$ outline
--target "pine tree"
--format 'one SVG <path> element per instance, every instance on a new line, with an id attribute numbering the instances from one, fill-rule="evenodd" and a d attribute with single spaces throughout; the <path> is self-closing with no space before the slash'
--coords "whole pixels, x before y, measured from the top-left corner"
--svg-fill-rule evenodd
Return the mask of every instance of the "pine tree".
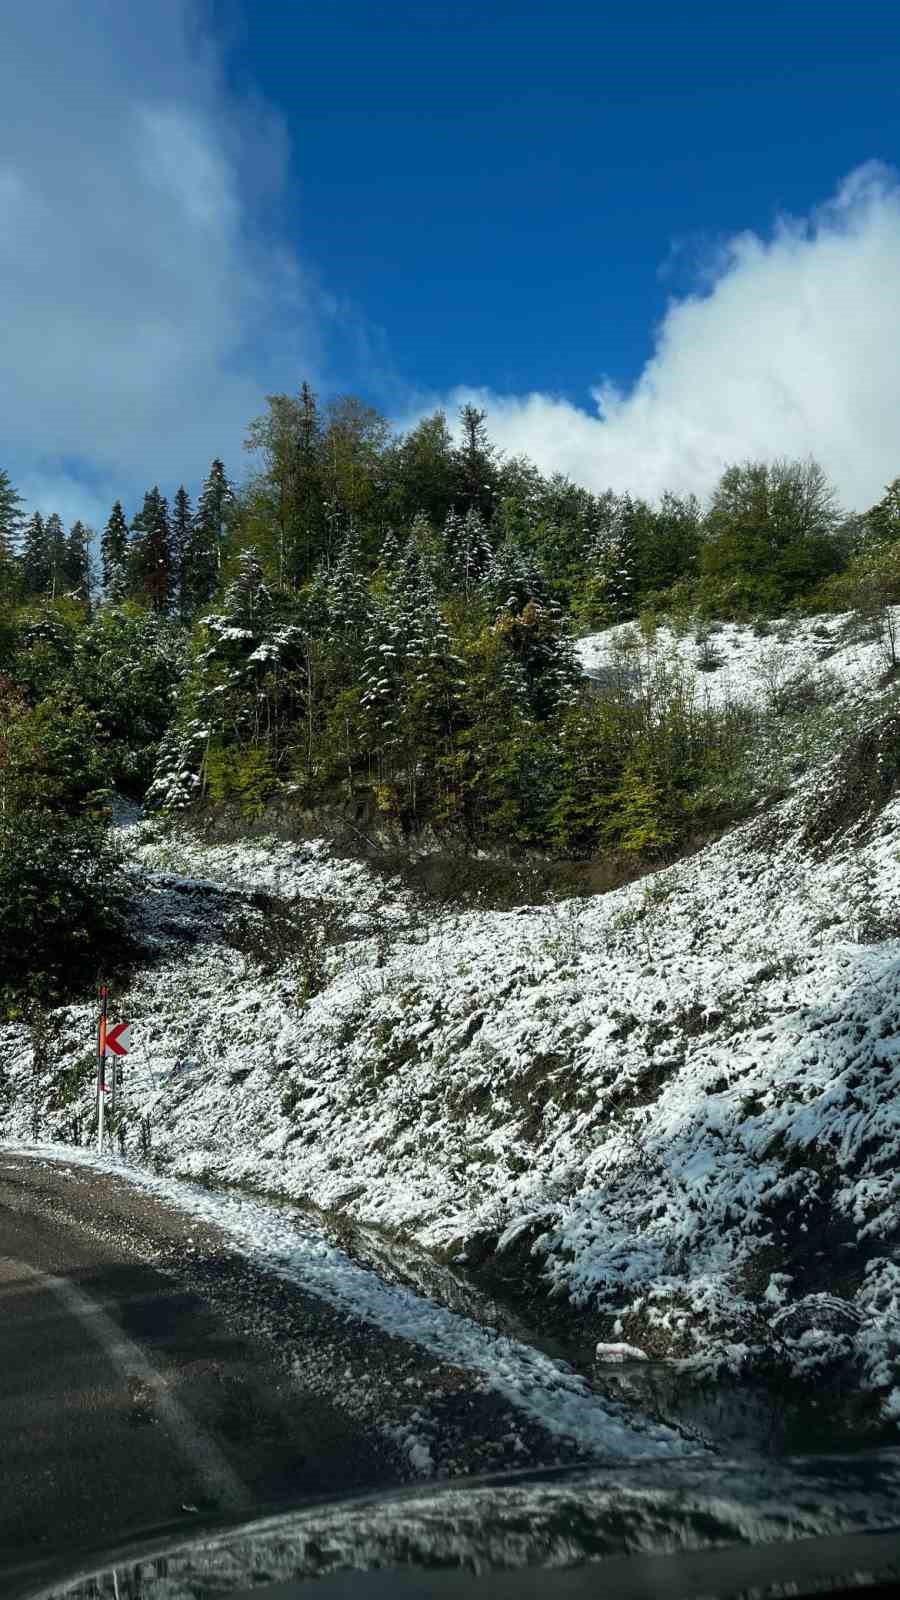
<path id="1" fill-rule="evenodd" d="M 22 524 L 22 518 L 20 510 L 22 499 L 14 489 L 6 471 L 0 468 L 0 564 L 11 561 L 17 550 L 17 540 Z"/>
<path id="2" fill-rule="evenodd" d="M 179 611 L 183 618 L 189 616 L 190 610 L 185 583 L 186 566 L 193 533 L 193 515 L 189 493 L 182 484 L 175 493 L 171 522 L 171 529 L 174 571 Z"/>
<path id="3" fill-rule="evenodd" d="M 44 530 L 48 553 L 50 570 L 48 588 L 53 599 L 65 591 L 65 572 L 66 540 L 64 527 L 59 514 L 54 512 L 47 519 Z"/>
<path id="4" fill-rule="evenodd" d="M 128 583 L 129 532 L 121 502 L 117 499 L 100 540 L 102 586 L 107 599 L 113 602 L 119 602 L 126 596 Z"/>
<path id="5" fill-rule="evenodd" d="M 455 455 L 460 488 L 459 499 L 463 510 L 476 509 L 486 520 L 491 517 L 496 496 L 498 475 L 496 449 L 489 441 L 485 425 L 486 412 L 468 403 L 460 409 L 459 417 L 462 441 Z"/>
<path id="6" fill-rule="evenodd" d="M 233 488 L 226 475 L 223 463 L 217 458 L 212 464 L 200 494 L 197 510 L 185 539 L 182 555 L 182 604 L 185 615 L 195 615 L 208 605 L 219 586 L 221 579 L 224 536 L 235 501 Z"/>
<path id="7" fill-rule="evenodd" d="M 62 576 L 66 592 L 75 594 L 81 599 L 88 602 L 90 595 L 90 550 L 91 530 L 77 519 L 70 529 L 64 545 Z"/>
<path id="8" fill-rule="evenodd" d="M 161 614 L 170 611 L 174 588 L 173 553 L 167 501 L 155 485 L 145 496 L 142 510 L 131 525 L 136 536 L 133 545 L 134 571 L 138 592 L 156 613 Z"/>
<path id="9" fill-rule="evenodd" d="M 454 587 L 469 598 L 490 566 L 492 555 L 492 549 L 483 518 L 477 509 L 471 508 L 463 519 L 457 512 L 449 514 L 444 529 L 444 540 L 447 551 L 451 581 Z"/>
<path id="10" fill-rule="evenodd" d="M 41 595 L 49 592 L 51 581 L 51 557 L 50 548 L 43 517 L 36 510 L 25 524 L 22 540 L 21 566 L 24 588 L 27 595 Z"/>

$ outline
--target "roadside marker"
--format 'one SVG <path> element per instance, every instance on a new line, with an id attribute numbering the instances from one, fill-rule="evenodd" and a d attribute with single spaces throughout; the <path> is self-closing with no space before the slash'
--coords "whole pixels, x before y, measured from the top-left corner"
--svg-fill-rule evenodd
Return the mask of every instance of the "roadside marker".
<path id="1" fill-rule="evenodd" d="M 108 1015 L 108 986 L 102 985 L 99 992 L 100 1006 L 98 1041 L 97 1108 L 97 1148 L 102 1154 L 105 1128 L 105 1103 L 107 1091 L 106 1074 L 107 1054 L 113 1057 L 111 1089 L 111 1110 L 114 1115 L 116 1107 L 117 1069 L 115 1059 L 126 1056 L 130 1047 L 130 1025 L 124 1022 L 110 1026 Z"/>
<path id="2" fill-rule="evenodd" d="M 130 1025 L 126 1023 L 120 1023 L 107 1031 L 105 1036 L 106 1050 L 121 1058 L 127 1055 L 130 1045 Z"/>

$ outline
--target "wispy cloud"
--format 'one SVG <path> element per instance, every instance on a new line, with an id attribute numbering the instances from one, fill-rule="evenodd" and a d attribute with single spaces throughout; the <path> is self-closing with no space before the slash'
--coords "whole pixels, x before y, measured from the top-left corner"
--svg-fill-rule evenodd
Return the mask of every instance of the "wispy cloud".
<path id="1" fill-rule="evenodd" d="M 657 334 L 654 353 L 634 387 L 626 392 L 605 381 L 593 391 L 594 411 L 549 394 L 501 395 L 475 386 L 442 397 L 450 409 L 469 399 L 488 408 L 491 434 L 508 452 L 529 454 L 544 470 L 559 470 L 594 488 L 628 489 L 654 499 L 664 490 L 707 492 L 727 461 L 815 454 L 837 485 L 847 507 L 864 508 L 900 470 L 900 183 L 894 170 L 871 162 L 850 173 L 827 203 L 808 218 L 781 217 L 768 239 L 746 231 L 721 245 L 702 262 L 702 288 L 671 300 Z M 596 329 L 585 329 L 585 339 L 601 343 L 601 316 Z"/>
<path id="2" fill-rule="evenodd" d="M 59 498 L 90 515 L 108 494 L 132 491 L 152 480 L 196 479 L 216 453 L 239 465 L 242 433 L 268 389 L 292 387 L 323 364 L 323 331 L 338 313 L 297 256 L 266 228 L 265 208 L 281 181 L 288 146 L 276 115 L 258 103 L 238 102 L 226 87 L 217 52 L 188 0 L 154 0 L 152 5 L 123 4 L 120 0 L 1 0 L 0 91 L 4 128 L 0 151 L 0 305 L 4 306 L 0 359 L 0 458 L 26 490 Z"/>
<path id="3" fill-rule="evenodd" d="M 293 389 L 305 375 L 324 388 L 361 386 L 407 417 L 422 408 L 414 387 L 398 379 L 384 336 L 334 290 L 326 291 L 290 242 L 280 208 L 289 162 L 288 140 L 277 113 L 258 99 L 236 99 L 222 71 L 221 41 L 202 25 L 196 0 L 27 0 L 1 0 L 0 98 L 4 121 L 0 153 L 0 459 L 32 502 L 97 519 L 116 494 L 134 497 L 150 482 L 195 481 L 215 453 L 239 469 L 244 428 L 272 390 Z M 471 397 L 486 405 L 499 443 L 586 483 L 657 495 L 666 487 L 707 491 L 727 461 L 753 456 L 817 454 L 850 506 L 869 504 L 900 468 L 900 184 L 894 171 L 873 162 L 850 174 L 831 200 L 809 218 L 782 218 L 767 239 L 746 233 L 708 249 L 697 239 L 679 247 L 677 282 L 692 267 L 696 290 L 673 296 L 657 332 L 654 352 L 638 382 L 627 392 L 600 381 L 587 408 L 546 393 L 498 394 L 474 386 L 440 398 L 450 408 Z M 585 342 L 602 349 L 604 309 L 585 330 Z"/>

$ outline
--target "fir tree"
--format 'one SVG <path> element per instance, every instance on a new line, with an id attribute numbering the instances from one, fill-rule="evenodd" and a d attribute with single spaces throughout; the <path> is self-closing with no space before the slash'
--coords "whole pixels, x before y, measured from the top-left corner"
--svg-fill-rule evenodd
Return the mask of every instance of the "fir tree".
<path id="1" fill-rule="evenodd" d="M 496 495 L 498 474 L 496 449 L 489 441 L 485 425 L 486 412 L 468 403 L 460 409 L 459 417 L 462 441 L 456 453 L 457 469 L 460 487 L 460 501 L 463 510 L 476 509 L 486 520 L 491 517 Z"/>
<path id="2" fill-rule="evenodd" d="M 193 533 L 193 517 L 190 496 L 182 484 L 175 493 L 171 522 L 171 531 L 174 569 L 178 599 L 178 608 L 182 618 L 190 615 L 189 599 L 185 582 L 186 566 Z"/>
<path id="3" fill-rule="evenodd" d="M 469 599 L 491 564 L 492 550 L 483 518 L 477 509 L 471 508 L 463 519 L 456 513 L 449 514 L 444 529 L 444 536 L 452 585 Z"/>
<path id="4" fill-rule="evenodd" d="M 0 563 L 11 561 L 17 550 L 17 540 L 23 521 L 20 510 L 23 501 L 13 487 L 6 471 L 0 468 Z"/>
<path id="5" fill-rule="evenodd" d="M 101 574 L 104 593 L 110 601 L 119 602 L 126 596 L 128 583 L 129 532 L 121 502 L 117 499 L 101 536 L 100 546 L 101 556 Z"/>
<path id="6" fill-rule="evenodd" d="M 586 555 L 586 569 L 583 587 L 574 608 L 580 621 L 588 625 L 606 626 L 620 622 L 634 615 L 637 584 L 638 554 L 636 532 L 641 507 L 627 494 L 608 502 L 603 523 L 594 531 Z"/>
<path id="7" fill-rule="evenodd" d="M 384 591 L 393 585 L 404 564 L 404 546 L 393 527 L 389 526 L 383 533 L 376 568 L 376 585 Z"/>
<path id="8" fill-rule="evenodd" d="M 145 495 L 142 510 L 132 524 L 135 535 L 132 551 L 137 591 L 156 613 L 165 613 L 170 609 L 174 588 L 174 569 L 171 533 L 167 500 L 156 486 Z"/>
<path id="9" fill-rule="evenodd" d="M 335 645 L 343 644 L 346 640 L 357 640 L 368 625 L 371 608 L 369 593 L 358 536 L 351 530 L 344 538 L 324 582 L 324 594 L 326 618 L 326 636 L 329 643 Z"/>
<path id="10" fill-rule="evenodd" d="M 508 534 L 491 554 L 480 583 L 480 590 L 498 612 L 520 613 L 530 601 L 542 601 L 545 597 L 545 584 L 537 566 L 514 535 Z"/>
<path id="11" fill-rule="evenodd" d="M 186 536 L 182 556 L 182 604 L 185 615 L 195 615 L 209 604 L 221 581 L 224 536 L 234 504 L 234 491 L 226 475 L 223 463 L 217 458 L 212 464 L 200 494 L 197 510 Z"/>
<path id="12" fill-rule="evenodd" d="M 43 517 L 36 510 L 25 524 L 22 540 L 21 566 L 25 592 L 29 595 L 39 595 L 48 593 L 51 581 L 51 560 L 50 547 Z"/>
<path id="13" fill-rule="evenodd" d="M 50 567 L 48 587 L 52 597 L 56 597 L 65 591 L 65 582 L 66 535 L 60 515 L 54 512 L 47 519 L 44 531 Z"/>
<path id="14" fill-rule="evenodd" d="M 91 530 L 77 519 L 70 529 L 65 542 L 63 557 L 63 579 L 66 592 L 75 594 L 84 601 L 88 601 L 90 596 L 90 548 Z"/>
<path id="15" fill-rule="evenodd" d="M 372 615 L 362 669 L 362 706 L 369 718 L 369 733 L 381 781 L 402 777 L 406 802 L 415 813 L 419 802 L 420 774 L 424 755 L 430 760 L 450 750 L 453 726 L 462 695 L 464 663 L 455 655 L 452 640 L 428 573 L 416 573 L 407 565 L 396 572 Z"/>
<path id="16" fill-rule="evenodd" d="M 225 592 L 223 603 L 223 611 L 227 624 L 242 628 L 253 629 L 258 626 L 260 618 L 271 609 L 271 594 L 265 582 L 264 574 L 258 551 L 251 546 L 240 550 L 237 562 L 237 569 Z"/>

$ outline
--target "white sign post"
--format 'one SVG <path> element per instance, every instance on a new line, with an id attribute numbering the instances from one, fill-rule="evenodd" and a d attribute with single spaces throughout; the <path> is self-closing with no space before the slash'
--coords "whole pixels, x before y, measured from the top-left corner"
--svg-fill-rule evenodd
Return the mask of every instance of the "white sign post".
<path id="1" fill-rule="evenodd" d="M 127 1055 L 130 1044 L 130 1028 L 128 1023 L 120 1023 L 110 1027 L 108 1019 L 108 987 L 102 986 L 100 992 L 100 1013 L 98 1051 L 98 1114 L 97 1118 L 98 1138 L 97 1151 L 102 1153 L 105 1129 L 106 1069 L 107 1054 L 112 1056 L 112 1109 L 115 1113 L 117 1060 Z"/>

